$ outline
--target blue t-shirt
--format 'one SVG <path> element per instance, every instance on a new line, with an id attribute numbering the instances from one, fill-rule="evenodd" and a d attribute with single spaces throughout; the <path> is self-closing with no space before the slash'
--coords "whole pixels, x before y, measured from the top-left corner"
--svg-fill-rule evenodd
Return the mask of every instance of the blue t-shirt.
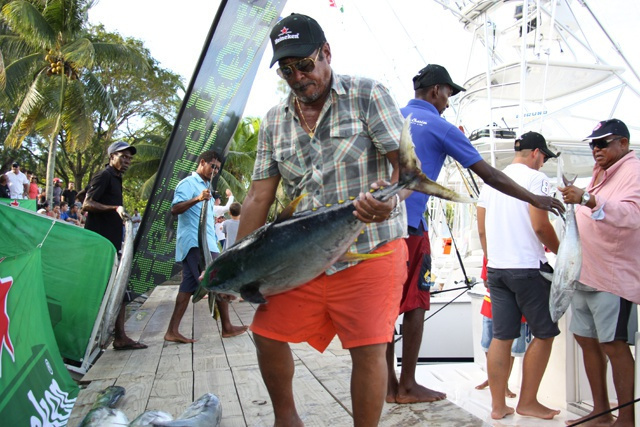
<path id="1" fill-rule="evenodd" d="M 442 118 L 435 107 L 429 102 L 418 99 L 411 99 L 407 106 L 401 109 L 403 116 L 412 115 L 411 124 L 411 132 L 416 154 L 420 161 L 422 170 L 431 180 L 437 180 L 447 155 L 458 161 L 463 167 L 467 168 L 483 159 L 468 139 L 459 129 Z M 423 215 L 430 196 L 419 192 L 413 192 L 411 196 L 406 199 L 408 226 L 418 228 L 421 222 L 426 231 L 428 227 Z"/>
<path id="2" fill-rule="evenodd" d="M 203 202 L 199 202 L 178 216 L 178 223 L 176 243 L 176 261 L 183 261 L 191 248 L 198 247 L 198 233 L 199 223 Z M 198 196 L 202 191 L 209 188 L 208 182 L 204 181 L 198 173 L 193 172 L 191 176 L 185 178 L 179 182 L 175 190 L 172 206 L 178 203 L 186 201 Z M 219 249 L 217 244 L 217 240 L 214 229 L 215 219 L 213 211 L 214 202 L 213 197 L 208 204 L 209 213 L 207 219 L 207 241 L 210 252 L 219 253 Z"/>

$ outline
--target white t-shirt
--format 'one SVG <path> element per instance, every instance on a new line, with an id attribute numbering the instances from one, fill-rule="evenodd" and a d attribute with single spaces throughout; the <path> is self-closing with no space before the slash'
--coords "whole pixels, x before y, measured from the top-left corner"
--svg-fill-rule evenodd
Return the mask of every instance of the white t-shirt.
<path id="1" fill-rule="evenodd" d="M 12 199 L 23 199 L 24 190 L 24 184 L 29 184 L 29 181 L 24 173 L 20 171 L 16 174 L 12 171 L 10 171 L 5 174 L 8 179 L 8 184 L 10 191 L 10 195 Z M 29 198 L 26 195 L 24 198 Z"/>
<path id="2" fill-rule="evenodd" d="M 480 194 L 478 205 L 486 209 L 485 224 L 487 247 L 488 267 L 500 269 L 539 268 L 541 262 L 546 262 L 545 252 L 542 244 L 537 237 L 532 226 L 529 211 L 529 204 L 525 202 L 502 193 L 485 184 Z M 524 164 L 516 163 L 506 167 L 503 172 L 517 183 L 537 195 L 549 195 L 551 187 L 547 176 L 543 173 L 530 168 Z"/>

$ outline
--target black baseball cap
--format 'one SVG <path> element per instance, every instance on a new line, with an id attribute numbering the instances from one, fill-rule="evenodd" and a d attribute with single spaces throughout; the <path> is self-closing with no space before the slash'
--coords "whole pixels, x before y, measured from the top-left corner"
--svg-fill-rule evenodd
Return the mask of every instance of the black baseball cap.
<path id="1" fill-rule="evenodd" d="M 452 96 L 456 95 L 461 91 L 466 91 L 466 89 L 461 86 L 454 83 L 451 78 L 447 70 L 442 66 L 435 64 L 430 64 L 419 71 L 417 75 L 413 77 L 414 89 L 415 90 L 439 84 L 447 84 L 452 87 L 453 91 Z"/>
<path id="2" fill-rule="evenodd" d="M 19 163 L 17 162 L 13 162 L 12 165 L 12 167 L 19 167 Z"/>
<path id="3" fill-rule="evenodd" d="M 616 119 L 608 119 L 610 120 L 601 121 L 597 124 L 590 135 L 585 138 L 585 140 L 591 140 L 604 138 L 611 135 L 616 135 L 624 137 L 628 139 L 630 138 L 630 133 L 625 123 L 620 120 Z"/>
<path id="4" fill-rule="evenodd" d="M 107 151 L 109 156 L 117 152 L 125 150 L 129 150 L 135 155 L 137 151 L 135 147 L 131 146 L 127 143 L 123 141 L 118 141 L 113 143 L 109 146 Z"/>
<path id="5" fill-rule="evenodd" d="M 547 147 L 545 138 L 541 134 L 534 132 L 530 131 L 530 132 L 525 133 L 515 140 L 514 147 L 514 151 L 519 151 L 527 149 L 540 149 L 547 157 L 554 158 L 558 157 L 561 153 L 554 153 Z"/>
<path id="6" fill-rule="evenodd" d="M 270 67 L 282 58 L 293 57 L 302 58 L 307 57 L 323 43 L 327 42 L 324 33 L 317 21 L 310 17 L 302 14 L 294 13 L 280 20 L 273 28 L 270 34 L 270 38 L 274 53 L 270 65 Z"/>

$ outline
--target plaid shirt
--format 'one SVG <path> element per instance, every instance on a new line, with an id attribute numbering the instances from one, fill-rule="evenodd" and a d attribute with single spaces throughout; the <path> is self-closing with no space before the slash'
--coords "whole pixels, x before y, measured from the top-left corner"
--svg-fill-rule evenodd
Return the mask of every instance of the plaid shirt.
<path id="1" fill-rule="evenodd" d="M 385 156 L 387 152 L 398 150 L 403 118 L 388 91 L 379 83 L 369 79 L 333 74 L 330 94 L 320 113 L 315 134 L 312 138 L 304 131 L 295 111 L 293 94 L 269 111 L 263 121 L 260 129 L 257 155 L 252 180 L 258 180 L 280 175 L 285 193 L 292 199 L 306 193 L 298 207 L 300 211 L 346 201 L 369 189 L 371 184 L 381 179 L 390 180 L 392 168 Z M 393 219 L 380 223 L 369 224 L 349 249 L 352 253 L 368 253 L 388 242 L 403 236 L 406 229 L 406 222 L 401 215 Z M 331 274 L 356 263 L 338 262 L 326 271 Z"/>

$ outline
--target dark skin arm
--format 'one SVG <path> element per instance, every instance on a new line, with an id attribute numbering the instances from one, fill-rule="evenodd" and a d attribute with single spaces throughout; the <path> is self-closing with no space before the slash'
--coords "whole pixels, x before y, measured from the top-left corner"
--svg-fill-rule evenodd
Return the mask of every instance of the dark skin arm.
<path id="1" fill-rule="evenodd" d="M 360 193 L 359 199 L 354 202 L 354 206 L 357 210 L 353 213 L 359 220 L 365 223 L 380 222 L 387 220 L 391 212 L 394 208 L 396 204 L 396 198 L 395 196 L 384 202 L 374 199 L 370 192 L 365 193 Z M 391 183 L 397 182 L 399 178 L 399 151 L 395 150 L 385 154 L 394 169 L 391 177 Z M 379 181 L 371 185 L 372 190 L 380 187 L 390 185 L 385 181 Z M 399 193 L 400 200 L 402 201 L 412 193 L 408 190 L 404 190 Z"/>
<path id="2" fill-rule="evenodd" d="M 481 160 L 471 166 L 470 169 L 479 176 L 487 184 L 499 191 L 503 193 L 528 203 L 534 207 L 546 211 L 550 211 L 556 215 L 564 213 L 565 209 L 561 201 L 555 198 L 548 196 L 536 195 L 530 192 L 516 183 L 504 173 L 492 167 L 483 160 Z"/>
<path id="3" fill-rule="evenodd" d="M 82 206 L 82 210 L 88 212 L 105 212 L 109 211 L 114 210 L 120 215 L 120 217 L 124 219 L 126 214 L 125 215 L 124 206 L 106 205 L 98 202 L 88 198 L 86 198 Z"/>
<path id="4" fill-rule="evenodd" d="M 281 177 L 278 175 L 265 179 L 252 181 L 248 192 L 242 204 L 243 212 L 240 218 L 236 240 L 237 241 L 249 234 L 258 228 L 265 224 L 269 209 L 275 198 L 276 191 Z"/>
<path id="5" fill-rule="evenodd" d="M 171 207 L 171 214 L 176 216 L 185 212 L 193 206 L 198 203 L 205 200 L 210 200 L 212 196 L 209 190 L 205 189 L 197 196 L 193 198 L 176 204 Z"/>

